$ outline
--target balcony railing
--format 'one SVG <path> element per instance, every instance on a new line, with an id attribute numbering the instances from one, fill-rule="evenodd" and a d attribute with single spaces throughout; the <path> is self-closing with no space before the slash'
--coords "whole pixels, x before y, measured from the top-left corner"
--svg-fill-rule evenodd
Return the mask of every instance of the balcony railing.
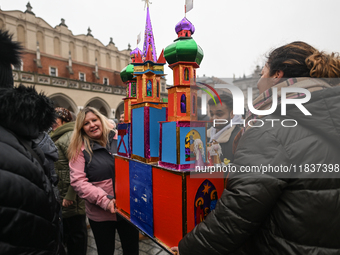
<path id="1" fill-rule="evenodd" d="M 115 86 L 87 82 L 52 76 L 33 73 L 15 70 L 13 70 L 13 78 L 15 82 L 21 82 L 19 83 L 42 85 L 48 86 L 59 87 L 89 91 L 111 94 L 122 95 L 126 95 L 126 89 L 121 87 L 113 87 Z"/>

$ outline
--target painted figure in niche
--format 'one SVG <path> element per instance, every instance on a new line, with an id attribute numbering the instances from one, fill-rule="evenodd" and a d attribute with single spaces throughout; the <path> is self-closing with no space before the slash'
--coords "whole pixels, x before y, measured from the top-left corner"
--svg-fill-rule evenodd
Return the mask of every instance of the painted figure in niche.
<path id="1" fill-rule="evenodd" d="M 195 139 L 201 139 L 200 133 L 193 129 L 188 132 L 188 133 L 185 138 L 185 161 L 194 161 L 196 158 L 194 152 L 193 154 L 194 147 L 194 143 Z"/>
<path id="2" fill-rule="evenodd" d="M 151 97 L 152 95 L 152 82 L 149 80 L 147 83 L 147 96 Z"/>
<path id="3" fill-rule="evenodd" d="M 131 85 L 131 97 L 136 97 L 136 84 L 134 81 Z"/>
<path id="4" fill-rule="evenodd" d="M 199 223 L 205 219 L 210 212 L 215 209 L 218 198 L 218 195 L 215 187 L 209 180 L 205 180 L 200 186 L 197 191 L 196 193 L 195 200 L 195 225 L 199 224 Z M 202 219 L 202 214 L 203 216 L 203 220 Z"/>
<path id="5" fill-rule="evenodd" d="M 194 153 L 196 157 L 195 166 L 195 167 L 198 166 L 203 168 L 205 165 L 203 160 L 204 156 L 204 147 L 203 142 L 199 139 L 195 139 L 194 142 Z"/>
<path id="6" fill-rule="evenodd" d="M 189 81 L 189 72 L 188 68 L 185 68 L 184 73 L 184 77 L 185 81 Z"/>
<path id="7" fill-rule="evenodd" d="M 203 221 L 204 220 L 204 216 L 203 203 L 204 203 L 203 198 L 199 198 L 196 202 L 196 208 L 195 221 L 195 225 L 196 225 Z"/>
<path id="8" fill-rule="evenodd" d="M 210 211 L 209 207 L 205 207 L 207 208 L 204 208 L 204 220 L 210 212 Z"/>
<path id="9" fill-rule="evenodd" d="M 210 166 L 212 166 L 216 164 L 221 164 L 220 156 L 222 155 L 222 150 L 220 144 L 213 140 L 213 142 L 209 144 L 208 145 L 207 149 L 208 153 L 208 161 Z"/>
<path id="10" fill-rule="evenodd" d="M 186 98 L 185 94 L 182 94 L 181 96 L 181 100 L 180 105 L 181 113 L 186 113 Z"/>
<path id="11" fill-rule="evenodd" d="M 218 191 L 214 190 L 211 192 L 211 196 L 210 211 L 211 211 L 215 209 L 218 198 L 217 197 L 217 192 Z"/>

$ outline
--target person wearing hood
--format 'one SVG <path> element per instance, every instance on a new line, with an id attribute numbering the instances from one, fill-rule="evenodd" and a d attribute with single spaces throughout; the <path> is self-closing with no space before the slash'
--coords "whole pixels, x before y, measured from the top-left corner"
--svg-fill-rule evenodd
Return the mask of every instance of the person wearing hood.
<path id="1" fill-rule="evenodd" d="M 219 102 L 219 98 L 217 96 L 213 99 L 212 97 L 208 102 L 210 115 L 210 120 L 214 121 L 218 119 L 222 122 L 227 122 L 222 124 L 216 124 L 220 122 L 218 122 L 207 131 L 207 136 L 210 140 L 209 141 L 210 144 L 216 143 L 220 144 L 221 148 L 222 155 L 220 156 L 222 163 L 226 159 L 232 163 L 234 159 L 232 148 L 234 139 L 237 134 L 241 129 L 236 123 L 240 124 L 241 116 L 239 115 L 233 115 L 233 99 L 230 95 L 222 94 L 220 97 L 222 103 L 215 104 L 215 102 Z"/>
<path id="2" fill-rule="evenodd" d="M 32 254 L 38 252 L 42 254 L 57 254 L 60 245 L 59 216 L 60 207 L 55 197 L 50 179 L 50 171 L 43 163 L 45 159 L 44 153 L 31 141 L 38 137 L 39 133 L 51 126 L 55 118 L 54 109 L 52 101 L 42 94 L 38 94 L 34 88 L 21 85 L 16 88 L 0 88 L 0 95 L 0 208 L 0 254 Z"/>
<path id="3" fill-rule="evenodd" d="M 12 36 L 6 31 L 0 31 L 0 161 L 0 254 L 39 254 L 43 255 L 56 254 L 62 254 L 63 250 L 60 242 L 59 215 L 60 206 L 55 197 L 50 180 L 50 170 L 44 165 L 45 155 L 33 141 L 42 131 L 46 130 L 53 124 L 55 117 L 53 102 L 43 94 L 38 92 L 32 87 L 27 87 L 20 85 L 13 89 L 12 65 L 20 65 L 20 54 L 21 48 L 18 43 L 12 41 Z"/>
<path id="4" fill-rule="evenodd" d="M 53 126 L 53 131 L 51 135 L 51 138 L 58 149 L 59 157 L 58 161 L 55 162 L 55 168 L 59 178 L 58 187 L 62 204 L 63 232 L 64 245 L 67 247 L 68 254 L 76 255 L 86 255 L 87 247 L 87 233 L 85 209 L 85 202 L 76 193 L 70 183 L 70 173 L 69 162 L 67 152 L 74 129 L 75 123 L 72 119 L 71 113 L 66 109 L 58 106 L 55 110 L 57 117 L 55 124 Z"/>
<path id="5" fill-rule="evenodd" d="M 339 254 L 340 248 L 339 238 L 340 220 L 339 212 L 340 206 L 340 173 L 339 169 L 340 141 L 340 88 L 339 84 L 340 70 L 340 60 L 337 54 L 326 54 L 303 42 L 293 42 L 273 50 L 269 56 L 258 83 L 260 95 L 254 102 L 254 107 L 258 110 L 267 110 L 271 108 L 274 100 L 280 103 L 287 99 L 294 102 L 304 101 L 303 104 L 279 106 L 273 113 L 267 116 L 260 116 L 250 113 L 247 119 L 258 122 L 256 127 L 248 126 L 238 144 L 234 157 L 235 173 L 229 173 L 225 189 L 215 208 L 202 223 L 198 225 L 180 241 L 178 246 L 180 255 L 193 254 L 197 255 L 204 254 L 293 254 Z M 266 119 L 277 120 L 274 124 Z M 286 115 L 280 112 L 286 108 Z"/>

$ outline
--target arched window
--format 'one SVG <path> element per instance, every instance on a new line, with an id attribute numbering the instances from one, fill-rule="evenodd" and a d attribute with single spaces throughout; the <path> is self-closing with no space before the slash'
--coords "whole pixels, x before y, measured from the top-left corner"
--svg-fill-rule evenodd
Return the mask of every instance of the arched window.
<path id="1" fill-rule="evenodd" d="M 192 102 L 192 113 L 195 117 L 196 113 L 196 97 L 197 96 L 193 95 Z"/>
<path id="2" fill-rule="evenodd" d="M 132 82 L 131 87 L 131 97 L 136 97 L 136 82 Z"/>
<path id="3" fill-rule="evenodd" d="M 182 94 L 180 104 L 181 113 L 186 113 L 186 98 L 185 94 Z"/>
<path id="4" fill-rule="evenodd" d="M 147 86 L 147 95 L 148 97 L 152 97 L 152 82 L 149 80 L 148 79 Z"/>
<path id="5" fill-rule="evenodd" d="M 83 46 L 83 62 L 88 63 L 88 50 L 86 46 Z"/>
<path id="6" fill-rule="evenodd" d="M 54 40 L 54 54 L 59 56 L 61 55 L 60 52 L 60 41 L 58 37 L 55 37 Z"/>
<path id="7" fill-rule="evenodd" d="M 111 69 L 111 58 L 109 53 L 107 53 L 106 56 L 106 68 Z"/>
<path id="8" fill-rule="evenodd" d="M 98 66 L 101 66 L 100 55 L 99 51 L 97 50 L 95 50 L 95 59 L 97 59 Z"/>
<path id="9" fill-rule="evenodd" d="M 4 29 L 5 27 L 4 21 L 1 19 L 0 20 L 0 29 Z"/>
<path id="10" fill-rule="evenodd" d="M 17 41 L 21 43 L 22 46 L 25 46 L 26 37 L 25 34 L 25 30 L 23 26 L 22 25 L 18 25 L 17 30 Z"/>
<path id="11" fill-rule="evenodd" d="M 76 58 L 75 52 L 76 54 L 75 50 L 75 46 L 73 42 L 70 42 L 69 45 L 69 50 L 71 53 L 71 57 L 74 61 Z"/>
<path id="12" fill-rule="evenodd" d="M 43 33 L 40 31 L 38 31 L 36 37 L 37 35 L 37 41 L 39 44 L 40 53 L 41 52 L 45 52 L 45 48 L 44 37 Z"/>
<path id="13" fill-rule="evenodd" d="M 117 56 L 116 59 L 116 70 L 121 70 L 121 62 L 119 56 Z"/>
<path id="14" fill-rule="evenodd" d="M 189 69 L 187 68 L 185 68 L 184 73 L 184 79 L 185 81 L 189 81 Z"/>

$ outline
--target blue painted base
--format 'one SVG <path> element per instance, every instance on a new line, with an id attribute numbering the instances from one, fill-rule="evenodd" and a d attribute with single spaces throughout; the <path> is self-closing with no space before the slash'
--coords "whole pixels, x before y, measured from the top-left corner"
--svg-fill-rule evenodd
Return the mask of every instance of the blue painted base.
<path id="1" fill-rule="evenodd" d="M 131 221 L 137 226 L 150 236 L 153 237 L 154 235 L 153 212 L 153 205 L 152 182 L 152 166 L 140 162 L 130 161 L 129 164 L 130 188 L 130 211 Z"/>

